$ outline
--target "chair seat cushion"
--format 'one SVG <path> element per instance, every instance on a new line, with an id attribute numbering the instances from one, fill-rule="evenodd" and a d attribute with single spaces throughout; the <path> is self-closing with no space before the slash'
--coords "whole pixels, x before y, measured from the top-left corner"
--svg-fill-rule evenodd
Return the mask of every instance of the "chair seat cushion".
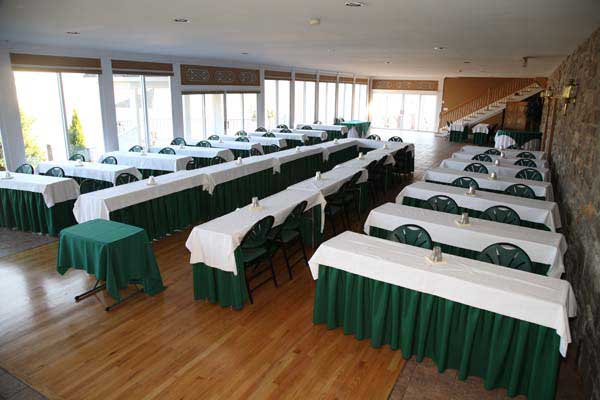
<path id="1" fill-rule="evenodd" d="M 241 250 L 242 254 L 243 262 L 246 263 L 252 262 L 267 254 L 267 248 L 265 247 L 258 247 L 254 248 L 242 248 Z"/>

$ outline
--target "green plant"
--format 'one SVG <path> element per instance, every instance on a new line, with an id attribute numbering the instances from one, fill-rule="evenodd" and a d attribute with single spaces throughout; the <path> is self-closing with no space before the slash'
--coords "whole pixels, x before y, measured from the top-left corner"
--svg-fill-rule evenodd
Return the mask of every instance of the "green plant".
<path id="1" fill-rule="evenodd" d="M 20 112 L 21 126 L 26 158 L 30 164 L 37 165 L 42 161 L 46 161 L 46 155 L 42 151 L 42 150 L 36 142 L 33 137 L 31 131 L 32 126 L 35 121 L 34 118 L 27 115 L 22 111 Z"/>
<path id="2" fill-rule="evenodd" d="M 76 110 L 73 110 L 71 124 L 68 130 L 68 139 L 70 150 L 69 148 L 70 155 L 77 151 L 82 150 L 86 148 L 85 139 L 82 126 Z"/>

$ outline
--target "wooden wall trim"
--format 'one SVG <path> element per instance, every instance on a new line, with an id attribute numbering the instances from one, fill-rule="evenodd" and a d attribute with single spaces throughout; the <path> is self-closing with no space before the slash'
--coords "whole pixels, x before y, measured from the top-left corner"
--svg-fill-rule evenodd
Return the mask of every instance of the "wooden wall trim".
<path id="1" fill-rule="evenodd" d="M 361 84 L 368 85 L 369 81 L 369 79 L 367 78 L 356 78 L 355 83 L 357 84 Z"/>
<path id="2" fill-rule="evenodd" d="M 317 78 L 316 74 L 300 73 L 297 72 L 295 75 L 295 79 L 298 81 L 311 81 L 316 82 Z"/>
<path id="3" fill-rule="evenodd" d="M 347 83 L 351 84 L 354 83 L 354 78 L 352 77 L 340 77 L 339 80 L 340 83 Z"/>
<path id="4" fill-rule="evenodd" d="M 141 61 L 119 60 L 112 60 L 111 62 L 113 73 L 118 74 L 154 75 L 173 76 L 173 65 L 169 63 L 147 62 Z"/>
<path id="5" fill-rule="evenodd" d="M 292 76 L 291 72 L 283 71 L 265 70 L 265 79 L 274 80 L 291 80 L 291 76 Z"/>
<path id="6" fill-rule="evenodd" d="M 438 81 L 432 80 L 394 80 L 380 79 L 376 79 L 372 81 L 372 88 L 376 90 L 407 90 L 430 91 L 438 91 Z"/>
<path id="7" fill-rule="evenodd" d="M 99 58 L 70 57 L 14 53 L 10 53 L 10 57 L 13 70 L 26 71 L 62 72 L 101 73 L 101 64 Z"/>
<path id="8" fill-rule="evenodd" d="M 337 82 L 337 78 L 336 76 L 326 75 L 320 75 L 319 78 L 319 82 L 333 82 L 333 83 Z"/>
<path id="9" fill-rule="evenodd" d="M 234 68 L 226 67 L 204 66 L 181 64 L 181 85 L 209 85 L 232 86 L 260 86 L 260 75 L 259 70 L 251 69 Z"/>

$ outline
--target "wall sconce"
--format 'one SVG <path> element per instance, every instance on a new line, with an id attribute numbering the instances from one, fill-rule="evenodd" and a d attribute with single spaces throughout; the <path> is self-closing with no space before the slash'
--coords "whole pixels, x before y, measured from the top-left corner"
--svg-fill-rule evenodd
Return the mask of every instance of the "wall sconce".
<path id="1" fill-rule="evenodd" d="M 566 115 L 567 108 L 569 104 L 574 104 L 576 100 L 577 92 L 577 85 L 574 79 L 571 79 L 567 85 L 563 88 L 561 97 L 564 103 L 563 108 L 563 116 Z"/>

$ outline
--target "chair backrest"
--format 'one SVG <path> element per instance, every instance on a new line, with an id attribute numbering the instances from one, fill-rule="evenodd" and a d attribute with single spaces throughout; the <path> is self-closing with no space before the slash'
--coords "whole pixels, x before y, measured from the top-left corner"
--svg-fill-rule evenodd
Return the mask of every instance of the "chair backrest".
<path id="1" fill-rule="evenodd" d="M 375 160 L 373 161 L 371 161 L 366 167 L 367 170 L 369 174 L 370 175 L 375 172 L 375 171 L 377 167 L 377 161 Z"/>
<path id="2" fill-rule="evenodd" d="M 485 151 L 484 154 L 496 155 L 500 155 L 502 153 L 497 149 L 493 148 Z"/>
<path id="3" fill-rule="evenodd" d="M 72 161 L 76 161 L 78 160 L 84 162 L 86 161 L 85 156 L 81 154 L 78 153 L 74 154 L 68 159 Z"/>
<path id="4" fill-rule="evenodd" d="M 353 175 L 349 181 L 350 183 L 350 188 L 356 187 L 357 183 L 358 185 L 358 180 L 359 180 L 363 173 L 362 171 L 358 171 Z"/>
<path id="5" fill-rule="evenodd" d="M 532 159 L 524 158 L 519 158 L 514 164 L 514 165 L 535 168 L 537 167 L 537 164 Z"/>
<path id="6" fill-rule="evenodd" d="M 541 173 L 535 169 L 531 168 L 525 168 L 521 170 L 515 175 L 516 178 L 523 179 L 539 181 L 543 181 L 543 178 Z"/>
<path id="7" fill-rule="evenodd" d="M 280 124 L 276 126 L 278 127 L 276 128 L 281 129 L 288 129 L 288 126 L 284 124 Z"/>
<path id="8" fill-rule="evenodd" d="M 521 225 L 521 220 L 517 212 L 511 208 L 503 205 L 499 205 L 490 207 L 481 214 L 479 218 L 496 222 L 509 224 L 516 225 Z"/>
<path id="9" fill-rule="evenodd" d="M 206 139 L 209 140 L 218 140 L 221 138 L 217 135 L 211 135 Z"/>
<path id="10" fill-rule="evenodd" d="M 311 130 L 313 129 L 312 126 L 308 125 L 305 125 L 300 129 L 305 130 Z"/>
<path id="11" fill-rule="evenodd" d="M 276 137 L 274 133 L 270 132 L 267 132 L 263 134 L 262 137 Z"/>
<path id="12" fill-rule="evenodd" d="M 447 196 L 443 195 L 435 195 L 428 199 L 424 204 L 425 207 L 433 210 L 443 212 L 455 214 L 459 214 L 460 212 L 459 208 L 456 202 L 451 198 Z"/>
<path id="13" fill-rule="evenodd" d="M 255 131 L 256 132 L 267 132 L 267 130 L 263 127 L 257 127 Z"/>
<path id="14" fill-rule="evenodd" d="M 159 152 L 159 154 L 167 154 L 174 155 L 176 154 L 175 150 L 169 147 L 164 147 L 166 148 L 162 148 Z"/>
<path id="15" fill-rule="evenodd" d="M 518 246 L 508 243 L 496 243 L 487 247 L 477 256 L 477 260 L 523 271 L 532 272 L 532 263 L 527 253 Z"/>
<path id="16" fill-rule="evenodd" d="M 519 197 L 528 198 L 532 198 L 532 199 L 536 198 L 535 193 L 532 188 L 526 185 L 522 184 L 514 184 L 507 187 L 504 191 L 506 194 Z"/>
<path id="17" fill-rule="evenodd" d="M 212 147 L 211 143 L 205 140 L 203 140 L 196 143 L 197 148 L 198 147 Z"/>
<path id="18" fill-rule="evenodd" d="M 287 128 L 283 128 L 279 131 L 282 133 L 292 133 L 292 131 L 286 127 Z"/>
<path id="19" fill-rule="evenodd" d="M 244 137 L 247 136 L 247 132 L 243 130 L 239 130 L 241 131 L 236 132 L 236 136 Z"/>
<path id="20" fill-rule="evenodd" d="M 25 163 L 21 165 L 14 171 L 17 173 L 30 174 L 34 174 L 34 169 L 32 165 Z"/>
<path id="21" fill-rule="evenodd" d="M 186 163 L 186 170 L 191 170 L 196 169 L 196 164 L 195 160 L 191 160 Z"/>
<path id="22" fill-rule="evenodd" d="M 475 189 L 479 189 L 479 186 L 476 180 L 470 177 L 459 177 L 452 181 L 451 185 L 453 186 L 465 188 L 468 188 L 474 185 Z"/>
<path id="23" fill-rule="evenodd" d="M 253 147 L 253 148 L 250 149 L 250 156 L 259 156 L 263 154 L 258 149 Z"/>
<path id="24" fill-rule="evenodd" d="M 511 145 L 506 148 L 509 149 L 513 149 L 511 150 L 519 149 L 519 146 L 515 144 L 513 145 Z"/>
<path id="25" fill-rule="evenodd" d="M 236 142 L 249 142 L 249 139 L 245 136 L 240 136 L 235 139 Z"/>
<path id="26" fill-rule="evenodd" d="M 255 223 L 252 227 L 246 234 L 242 240 L 241 245 L 242 249 L 248 249 L 260 247 L 264 245 L 268 240 L 267 236 L 273 225 L 274 221 L 274 216 L 267 216 L 260 220 Z"/>
<path id="27" fill-rule="evenodd" d="M 185 146 L 187 144 L 184 138 L 180 137 L 177 137 L 173 139 L 170 144 L 173 145 L 183 145 Z"/>
<path id="28" fill-rule="evenodd" d="M 282 225 L 282 230 L 298 230 L 300 227 L 303 213 L 305 212 L 307 205 L 307 201 L 303 201 L 298 203 L 287 217 Z"/>
<path id="29" fill-rule="evenodd" d="M 525 151 L 526 152 L 522 152 L 516 155 L 517 158 L 536 159 L 536 157 L 533 153 Z"/>
<path id="30" fill-rule="evenodd" d="M 381 141 L 381 140 L 380 136 L 375 134 L 371 134 L 366 137 L 366 139 L 372 140 Z"/>
<path id="31" fill-rule="evenodd" d="M 488 170 L 485 166 L 480 163 L 471 163 L 464 168 L 464 171 L 479 173 L 487 174 Z"/>
<path id="32" fill-rule="evenodd" d="M 389 139 L 390 142 L 403 142 L 403 139 L 400 137 L 398 136 L 394 136 Z"/>
<path id="33" fill-rule="evenodd" d="M 98 180 L 92 179 L 84 179 L 79 186 L 81 195 L 82 194 L 93 192 L 102 189 L 101 185 L 100 185 Z"/>
<path id="34" fill-rule="evenodd" d="M 59 167 L 53 167 L 46 171 L 45 175 L 49 176 L 58 177 L 65 177 L 65 174 L 63 169 Z"/>
<path id="35" fill-rule="evenodd" d="M 143 150 L 142 146 L 138 145 L 136 145 L 132 146 L 129 150 L 129 152 L 142 152 Z"/>
<path id="36" fill-rule="evenodd" d="M 138 178 L 130 173 L 122 173 L 117 176 L 115 185 L 117 186 L 134 182 L 138 181 Z"/>
<path id="37" fill-rule="evenodd" d="M 478 154 L 473 157 L 472 156 L 472 160 L 486 162 L 491 162 L 493 161 L 489 154 Z"/>
<path id="38" fill-rule="evenodd" d="M 396 228 L 389 235 L 390 240 L 405 244 L 428 249 L 433 249 L 433 242 L 428 232 L 423 228 L 417 225 L 411 224 L 407 224 Z"/>
<path id="39" fill-rule="evenodd" d="M 108 156 L 104 158 L 101 163 L 108 164 L 117 165 L 118 163 L 117 159 L 113 156 Z"/>
<path id="40" fill-rule="evenodd" d="M 210 165 L 215 165 L 219 164 L 227 162 L 226 161 L 226 160 L 220 156 L 216 156 L 211 159 Z"/>

